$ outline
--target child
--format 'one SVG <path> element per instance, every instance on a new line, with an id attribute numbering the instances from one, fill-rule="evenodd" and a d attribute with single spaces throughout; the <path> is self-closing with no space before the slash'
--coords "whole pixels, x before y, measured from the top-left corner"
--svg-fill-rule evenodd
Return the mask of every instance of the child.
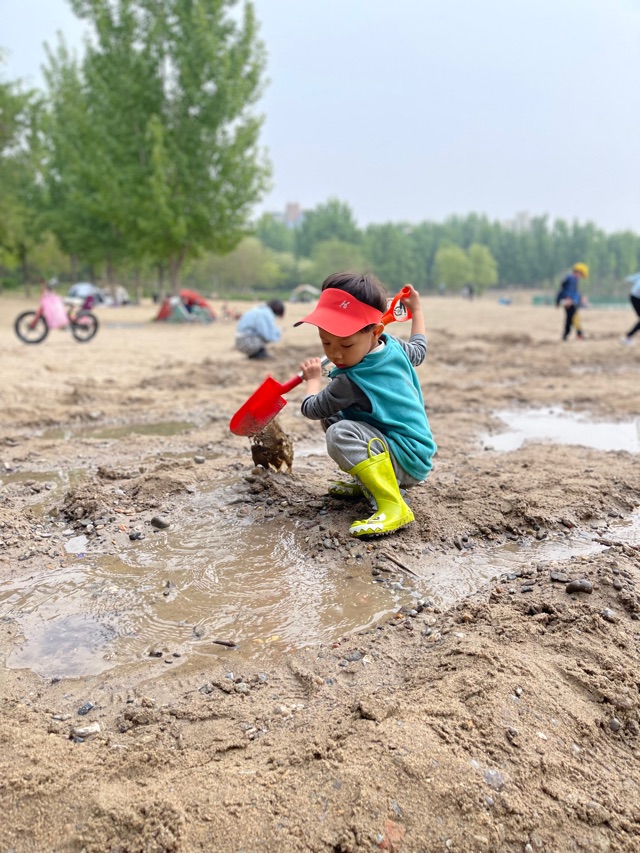
<path id="1" fill-rule="evenodd" d="M 353 521 L 349 533 L 355 537 L 385 535 L 414 522 L 414 515 L 401 496 L 399 486 L 411 486 L 424 481 L 430 470 L 436 448 L 425 411 L 420 385 L 414 367 L 424 360 L 427 342 L 419 295 L 413 286 L 409 297 L 403 301 L 412 314 L 411 336 L 408 343 L 389 336 L 380 320 L 388 305 L 383 285 L 373 276 L 336 273 L 324 281 L 320 298 L 314 311 L 299 322 L 317 325 L 325 356 L 336 366 L 330 371 L 331 383 L 322 391 L 321 359 L 310 358 L 300 366 L 310 394 L 302 402 L 302 414 L 307 418 L 324 421 L 328 453 L 341 469 L 350 473 L 356 482 L 337 481 L 328 491 L 335 496 L 360 496 L 363 492 L 375 500 L 377 510 L 369 519 Z"/>

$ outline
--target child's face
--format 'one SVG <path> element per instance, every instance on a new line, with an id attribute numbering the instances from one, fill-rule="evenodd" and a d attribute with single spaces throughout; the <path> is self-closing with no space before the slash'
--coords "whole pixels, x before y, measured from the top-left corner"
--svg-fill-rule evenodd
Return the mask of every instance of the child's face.
<path id="1" fill-rule="evenodd" d="M 384 329 L 384 325 L 380 324 L 367 332 L 360 331 L 348 337 L 340 337 L 331 334 L 320 328 L 319 333 L 324 352 L 327 357 L 336 367 L 343 368 L 351 367 L 357 364 L 370 352 L 377 346 L 379 337 Z"/>

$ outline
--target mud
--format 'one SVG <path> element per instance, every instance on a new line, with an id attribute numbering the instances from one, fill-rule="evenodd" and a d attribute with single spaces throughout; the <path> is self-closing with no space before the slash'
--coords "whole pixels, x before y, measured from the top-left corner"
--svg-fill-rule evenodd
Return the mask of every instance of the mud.
<path id="1" fill-rule="evenodd" d="M 430 352 L 419 373 L 439 453 L 427 482 L 409 493 L 417 522 L 388 540 L 350 542 L 348 524 L 363 507 L 328 498 L 325 486 L 336 472 L 322 451 L 321 429 L 298 415 L 304 388 L 292 391 L 278 421 L 290 444 L 275 444 L 274 465 L 255 467 L 250 439 L 231 435 L 228 420 L 271 371 L 279 382 L 294 376 L 302 359 L 320 352 L 314 330 L 289 326 L 305 309 L 289 306 L 283 342 L 270 362 L 251 363 L 232 350 L 233 324 L 192 327 L 151 324 L 152 305 L 102 310 L 100 333 L 90 344 L 78 344 L 64 331 L 31 348 L 16 339 L 10 325 L 26 302 L 0 301 L 0 649 L 2 713 L 0 717 L 0 850 L 149 853 L 159 851 L 499 851 L 632 851 L 640 830 L 640 702 L 637 669 L 640 615 L 640 543 L 632 521 L 640 503 L 640 457 L 634 452 L 530 441 L 509 453 L 485 449 L 484 437 L 504 430 L 494 412 L 557 408 L 585 419 L 623 423 L 637 418 L 640 350 L 618 346 L 628 315 L 596 310 L 585 313 L 586 341 L 560 343 L 561 316 L 551 308 L 531 308 L 524 300 L 505 307 L 488 297 L 476 301 L 425 299 Z M 212 634 L 206 617 L 185 619 L 183 634 L 138 628 L 144 591 L 119 579 L 116 567 L 137 562 L 166 536 L 179 543 L 195 518 L 215 531 L 217 517 L 248 531 L 246 560 L 250 565 L 261 529 L 296 529 L 297 558 L 317 578 L 356 574 L 378 594 L 382 583 L 415 584 L 415 576 L 450 578 L 451 597 L 423 592 L 358 633 L 281 649 L 268 625 L 248 657 L 234 634 Z M 116 614 L 117 651 L 107 660 L 99 649 L 112 638 L 96 634 L 100 671 L 53 675 L 51 665 L 71 661 L 88 629 L 79 608 L 61 640 L 57 595 L 72 573 L 100 565 L 101 582 L 93 591 L 105 613 Z M 182 595 L 158 559 L 157 586 L 149 595 L 171 607 L 171 624 L 180 622 Z M 515 565 L 492 556 L 475 592 L 459 582 L 464 562 L 507 551 L 519 554 Z M 588 544 L 583 552 L 548 549 L 578 540 Z M 206 537 L 193 549 L 193 561 L 207 557 Z M 218 494 L 215 512 L 203 509 L 204 495 Z M 565 591 L 577 579 L 582 591 Z"/>

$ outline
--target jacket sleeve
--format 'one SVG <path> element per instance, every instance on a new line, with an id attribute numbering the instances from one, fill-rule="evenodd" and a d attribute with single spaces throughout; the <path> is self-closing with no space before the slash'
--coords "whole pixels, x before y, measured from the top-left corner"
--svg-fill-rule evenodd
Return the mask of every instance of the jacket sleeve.
<path id="1" fill-rule="evenodd" d="M 427 351 L 427 339 L 425 335 L 421 334 L 417 334 L 411 336 L 408 342 L 402 340 L 394 337 L 394 340 L 400 345 L 407 355 L 412 365 L 419 366 L 425 359 Z"/>
<path id="2" fill-rule="evenodd" d="M 363 391 L 343 373 L 331 380 L 328 386 L 317 394 L 306 397 L 302 402 L 301 409 L 303 416 L 315 420 L 325 420 L 340 414 L 345 409 L 351 406 L 370 412 L 372 409 L 370 401 Z"/>

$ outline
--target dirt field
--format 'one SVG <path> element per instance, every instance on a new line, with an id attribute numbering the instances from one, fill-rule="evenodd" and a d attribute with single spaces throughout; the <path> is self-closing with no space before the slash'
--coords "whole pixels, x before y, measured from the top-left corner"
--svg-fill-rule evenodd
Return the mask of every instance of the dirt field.
<path id="1" fill-rule="evenodd" d="M 628 421 L 639 415 L 640 347 L 621 348 L 617 340 L 631 323 L 631 312 L 587 311 L 583 317 L 587 340 L 560 343 L 560 310 L 531 307 L 524 298 L 507 307 L 487 296 L 480 300 L 425 299 L 429 352 L 419 374 L 438 451 L 436 466 L 426 483 L 410 492 L 416 523 L 392 537 L 367 544 L 349 542 L 348 527 L 357 510 L 325 495 L 334 468 L 326 456 L 296 456 L 291 472 L 254 471 L 248 440 L 229 434 L 229 418 L 270 371 L 281 381 L 292 376 L 302 358 L 319 353 L 315 329 L 290 327 L 305 306 L 289 306 L 283 340 L 270 363 L 250 363 L 232 349 L 234 325 L 193 326 L 152 324 L 153 305 L 99 310 L 102 326 L 94 342 L 78 344 L 67 331 L 54 331 L 42 345 L 26 346 L 13 335 L 12 320 L 27 302 L 0 298 L 0 652 L 2 675 L 0 729 L 0 852 L 116 853 L 293 851 L 429 853 L 562 853 L 640 850 L 640 537 L 624 535 L 640 504 L 640 454 L 533 442 L 507 454 L 485 450 L 482 435 L 500 429 L 495 410 L 552 406 L 610 421 Z M 120 554 L 142 546 L 153 536 L 152 517 L 164 515 L 179 532 L 202 495 L 221 485 L 234 491 L 224 517 L 254 520 L 252 535 L 264 525 L 295 525 L 309 564 L 380 578 L 404 578 L 505 544 L 532 557 L 447 608 L 428 595 L 373 628 L 323 645 L 247 658 L 227 647 L 190 652 L 161 667 L 171 651 L 150 647 L 138 660 L 90 676 L 52 678 L 6 664 L 26 640 L 12 597 L 24 577 L 63 574 L 73 560 L 64 541 L 86 533 L 88 554 Z M 302 389 L 295 389 L 279 419 L 295 448 L 322 442 L 320 427 L 299 417 Z M 537 560 L 536 543 L 580 536 L 603 546 L 596 554 Z M 190 429 L 158 438 L 126 427 L 188 421 Z M 591 592 L 566 592 L 573 580 L 589 581 Z M 74 471 L 61 489 L 53 473 Z M 99 430 L 112 430 L 110 440 L 95 437 Z"/>

